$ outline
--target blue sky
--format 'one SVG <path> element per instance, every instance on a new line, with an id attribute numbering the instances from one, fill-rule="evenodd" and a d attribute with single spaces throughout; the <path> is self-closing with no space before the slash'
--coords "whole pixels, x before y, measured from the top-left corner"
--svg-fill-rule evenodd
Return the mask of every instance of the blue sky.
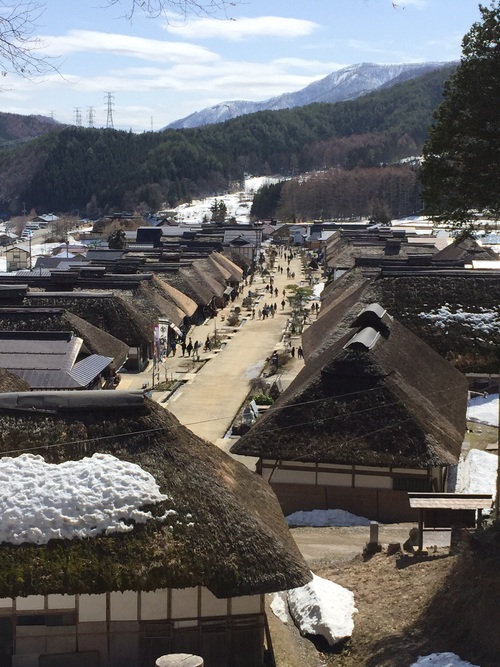
<path id="1" fill-rule="evenodd" d="M 125 0 L 122 6 L 104 9 L 105 0 L 46 0 L 44 13 L 38 19 L 36 32 L 43 46 L 40 51 L 54 57 L 59 70 L 32 81 L 25 80 L 11 73 L 0 80 L 0 111 L 13 113 L 52 115 L 60 122 L 75 123 L 75 107 L 80 110 L 83 125 L 88 125 L 88 111 L 92 106 L 95 126 L 106 126 L 107 93 L 112 92 L 114 128 L 140 132 L 159 129 L 172 121 L 222 101 L 240 99 L 256 101 L 300 89 L 340 68 L 362 62 L 391 63 L 459 60 L 461 52 L 461 38 L 481 16 L 475 0 L 362 0 L 243 0 L 230 9 L 229 19 L 190 16 L 186 19 L 173 14 L 152 19 L 136 13 L 132 21 L 124 17 Z"/>

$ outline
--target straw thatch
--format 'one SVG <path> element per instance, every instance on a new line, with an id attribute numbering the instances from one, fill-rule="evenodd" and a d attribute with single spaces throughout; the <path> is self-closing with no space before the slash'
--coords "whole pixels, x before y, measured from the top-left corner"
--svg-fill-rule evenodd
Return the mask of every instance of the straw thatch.
<path id="1" fill-rule="evenodd" d="M 70 293 L 63 292 L 59 295 L 51 293 L 44 298 L 43 293 L 38 293 L 36 299 L 30 299 L 29 293 L 23 304 L 31 306 L 58 307 L 64 308 L 103 331 L 117 338 L 132 347 L 137 346 L 147 346 L 153 340 L 153 329 L 151 323 L 133 305 L 126 302 L 122 295 L 111 293 L 105 298 L 100 297 L 101 291 L 92 296 L 90 291 L 86 290 L 89 295 L 83 298 L 78 296 L 78 292 Z M 72 298 L 73 293 L 76 297 Z"/>
<path id="2" fill-rule="evenodd" d="M 152 281 L 155 287 L 159 292 L 176 305 L 179 310 L 183 313 L 185 317 L 192 317 L 195 313 L 197 308 L 197 304 L 185 294 L 176 289 L 174 286 L 161 279 L 156 276 L 154 276 Z"/>
<path id="3" fill-rule="evenodd" d="M 30 308 L 1 308 L 0 313 L 0 331 L 71 331 L 78 337 L 82 339 L 87 350 L 91 354 L 95 354 L 113 358 L 113 367 L 120 368 L 127 360 L 129 348 L 127 344 L 115 337 L 96 327 L 80 317 L 64 309 Z"/>
<path id="4" fill-rule="evenodd" d="M 47 593 L 93 593 L 117 590 L 153 590 L 159 588 L 180 588 L 198 585 L 206 586 L 218 597 L 253 594 L 286 589 L 306 583 L 311 576 L 291 537 L 277 501 L 267 484 L 212 445 L 201 440 L 182 425 L 162 407 L 136 393 L 118 392 L 77 392 L 37 392 L 33 394 L 7 395 L 0 402 L 0 451 L 11 456 L 28 449 L 53 463 L 79 459 L 97 452 L 104 452 L 137 464 L 155 476 L 161 490 L 171 498 L 160 505 L 157 516 L 169 508 L 178 512 L 163 522 L 152 519 L 145 524 L 136 525 L 131 532 L 78 540 L 52 540 L 45 546 L 0 544 L 0 597 Z M 27 397 L 52 401 L 45 411 L 33 409 L 26 403 Z M 92 405 L 74 406 L 75 399 Z M 13 409 L 5 407 L 9 399 L 14 402 Z"/>
<path id="5" fill-rule="evenodd" d="M 251 269 L 252 265 L 252 260 L 249 258 L 242 255 L 235 250 L 231 248 L 226 246 L 221 254 L 243 270 L 245 274 Z"/>
<path id="6" fill-rule="evenodd" d="M 330 307 L 335 309 L 345 290 L 359 289 L 358 304 L 338 317 L 341 321 L 337 328 L 329 328 L 325 320 L 322 339 L 323 346 L 336 340 L 346 331 L 356 312 L 371 302 L 378 302 L 403 324 L 459 369 L 468 372 L 498 372 L 498 356 L 496 351 L 500 346 L 500 328 L 496 326 L 481 326 L 481 322 L 489 324 L 484 318 L 488 316 L 497 321 L 500 317 L 500 281 L 493 271 L 480 276 L 475 272 L 449 273 L 444 271 L 438 275 L 411 274 L 384 276 L 371 280 L 365 278 L 361 269 L 354 269 L 328 285 L 321 295 L 322 307 L 319 322 Z M 320 339 L 311 328 L 304 333 L 304 350 L 307 358 Z M 458 317 L 450 317 L 445 325 L 425 316 L 431 313 L 437 314 L 442 307 L 451 313 L 461 312 Z"/>
<path id="7" fill-rule="evenodd" d="M 455 463 L 459 456 L 465 428 L 467 385 L 464 377 L 424 343 L 395 320 L 388 329 L 385 320 L 380 327 L 382 334 L 370 350 L 359 344 L 344 348 L 358 330 L 353 328 L 329 348 L 310 359 L 302 371 L 269 411 L 231 448 L 233 453 L 282 460 L 294 460 L 354 465 L 418 468 Z"/>
<path id="8" fill-rule="evenodd" d="M 192 272 L 197 276 L 198 280 L 207 286 L 215 297 L 220 297 L 223 295 L 225 288 L 225 279 L 221 277 L 220 272 L 216 263 L 209 260 L 209 258 L 200 259 L 194 260 L 191 266 Z"/>
<path id="9" fill-rule="evenodd" d="M 465 238 L 465 239 L 452 243 L 434 255 L 432 259 L 432 263 L 445 262 L 458 262 L 462 264 L 469 263 L 473 260 L 481 260 L 496 261 L 500 258 L 492 249 L 481 246 L 473 238 Z"/>
<path id="10" fill-rule="evenodd" d="M 229 272 L 231 276 L 232 281 L 236 282 L 240 282 L 243 278 L 243 270 L 235 262 L 231 260 L 223 254 L 218 252 L 215 252 L 210 255 L 210 258 L 219 264 Z"/>
<path id="11" fill-rule="evenodd" d="M 179 291 L 187 296 L 196 303 L 198 307 L 202 307 L 206 306 L 212 302 L 214 295 L 213 291 L 207 286 L 205 280 L 201 279 L 193 270 L 192 267 L 182 267 L 174 274 L 165 276 L 165 281 Z"/>
<path id="12" fill-rule="evenodd" d="M 11 392 L 24 392 L 29 391 L 30 387 L 28 383 L 23 380 L 17 375 L 11 372 L 6 369 L 0 368 L 0 393 Z"/>

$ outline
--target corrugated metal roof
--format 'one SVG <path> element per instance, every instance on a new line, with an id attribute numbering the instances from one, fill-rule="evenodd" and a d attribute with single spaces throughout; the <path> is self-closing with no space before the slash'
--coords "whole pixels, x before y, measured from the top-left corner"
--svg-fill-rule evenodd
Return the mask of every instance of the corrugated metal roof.
<path id="1" fill-rule="evenodd" d="M 78 382 L 80 386 L 85 387 L 91 382 L 108 366 L 113 362 L 113 358 L 95 354 L 93 354 L 75 364 L 69 373 L 73 379 L 74 379 Z"/>
<path id="2" fill-rule="evenodd" d="M 408 493 L 410 507 L 417 509 L 441 509 L 464 510 L 489 509 L 492 505 L 493 500 L 491 494 L 463 494 L 445 493 L 439 494 L 427 493 Z"/>

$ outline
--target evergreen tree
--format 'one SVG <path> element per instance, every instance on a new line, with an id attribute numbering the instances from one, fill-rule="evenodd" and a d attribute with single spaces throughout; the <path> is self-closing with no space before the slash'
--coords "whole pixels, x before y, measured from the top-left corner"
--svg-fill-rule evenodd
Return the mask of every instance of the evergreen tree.
<path id="1" fill-rule="evenodd" d="M 110 233 L 108 237 L 108 247 L 111 249 L 123 249 L 126 244 L 126 240 L 125 233 L 122 229 L 118 229 Z"/>
<path id="2" fill-rule="evenodd" d="M 471 225 L 477 213 L 499 219 L 500 209 L 500 0 L 495 0 L 489 7 L 479 6 L 482 20 L 473 25 L 462 41 L 462 56 L 460 66 L 445 86 L 444 99 L 435 114 L 435 125 L 431 128 L 428 139 L 424 147 L 424 162 L 421 173 L 425 211 L 437 220 L 451 221 L 458 225 Z"/>

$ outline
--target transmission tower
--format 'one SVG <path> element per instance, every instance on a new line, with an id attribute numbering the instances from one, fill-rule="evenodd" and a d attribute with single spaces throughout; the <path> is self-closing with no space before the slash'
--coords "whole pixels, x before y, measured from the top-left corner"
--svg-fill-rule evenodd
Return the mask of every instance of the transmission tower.
<path id="1" fill-rule="evenodd" d="M 107 104 L 107 113 L 106 128 L 114 129 L 113 128 L 113 115 L 112 113 L 114 104 L 113 103 L 114 96 L 113 96 L 111 92 L 107 92 L 106 94 Z"/>
<path id="2" fill-rule="evenodd" d="M 54 110 L 50 110 L 49 115 L 52 121 L 53 119 L 54 121 L 55 116 L 55 112 Z"/>
<path id="3" fill-rule="evenodd" d="M 74 109 L 75 125 L 81 127 L 82 125 L 82 120 L 81 109 L 77 107 Z"/>
<path id="4" fill-rule="evenodd" d="M 88 107 L 87 108 L 87 113 L 88 127 L 93 129 L 94 125 L 95 116 L 94 113 L 94 107 L 90 106 Z"/>

